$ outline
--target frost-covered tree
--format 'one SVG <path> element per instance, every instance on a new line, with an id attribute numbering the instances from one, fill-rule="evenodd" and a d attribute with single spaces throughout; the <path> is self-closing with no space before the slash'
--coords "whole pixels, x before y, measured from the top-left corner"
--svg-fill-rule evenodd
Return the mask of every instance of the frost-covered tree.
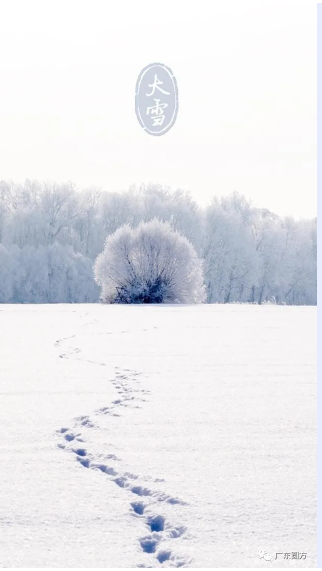
<path id="1" fill-rule="evenodd" d="M 128 225 L 123 226 L 107 239 L 104 250 L 97 258 L 94 269 L 95 279 L 102 289 L 101 300 L 108 303 L 201 303 L 205 301 L 205 289 L 203 281 L 203 273 L 202 262 L 198 257 L 194 248 L 189 240 L 171 228 L 170 224 L 154 219 L 149 222 L 139 224 L 137 228 L 133 229 Z"/>
<path id="2" fill-rule="evenodd" d="M 11 256 L 7 249 L 0 243 L 0 303 L 6 303 L 12 298 L 13 278 L 13 265 Z"/>
<path id="3" fill-rule="evenodd" d="M 5 303 L 76 303 L 97 302 L 99 293 L 99 289 L 94 280 L 92 261 L 79 253 L 75 253 L 71 246 L 63 246 L 56 241 L 53 245 L 36 247 L 28 245 L 21 249 L 16 245 L 11 246 L 8 250 L 0 244 L 0 302 Z"/>

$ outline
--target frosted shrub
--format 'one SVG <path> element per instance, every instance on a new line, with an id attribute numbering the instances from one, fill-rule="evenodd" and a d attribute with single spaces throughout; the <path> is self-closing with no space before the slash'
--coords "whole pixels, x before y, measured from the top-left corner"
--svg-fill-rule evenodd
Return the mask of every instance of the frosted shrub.
<path id="1" fill-rule="evenodd" d="M 202 261 L 198 257 L 192 245 L 187 239 L 171 228 L 170 224 L 155 219 L 147 223 L 141 223 L 135 230 L 126 225 L 122 226 L 113 234 L 107 238 L 104 250 L 96 259 L 94 270 L 96 282 L 102 287 L 101 300 L 107 303 L 201 303 L 205 301 L 205 289 L 203 279 Z"/>

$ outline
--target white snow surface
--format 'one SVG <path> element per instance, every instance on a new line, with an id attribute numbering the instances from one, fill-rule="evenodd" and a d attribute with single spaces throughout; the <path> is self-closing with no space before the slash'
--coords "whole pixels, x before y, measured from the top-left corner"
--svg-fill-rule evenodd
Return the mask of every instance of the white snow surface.
<path id="1" fill-rule="evenodd" d="M 0 309 L 0 447 L 0 566 L 5 567 L 193 567 L 316 567 L 316 307 L 302 307 L 233 305 L 169 306 L 109 306 L 97 305 L 2 305 Z M 260 549 L 270 553 L 301 552 L 308 555 L 299 561 L 259 559 Z"/>

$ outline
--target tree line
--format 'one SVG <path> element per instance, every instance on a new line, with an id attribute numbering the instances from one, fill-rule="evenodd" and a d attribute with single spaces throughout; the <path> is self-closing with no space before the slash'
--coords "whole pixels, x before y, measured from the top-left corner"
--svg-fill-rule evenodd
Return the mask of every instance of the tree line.
<path id="1" fill-rule="evenodd" d="M 207 303 L 249 302 L 261 304 L 267 302 L 292 305 L 316 305 L 316 289 L 317 232 L 315 220 L 296 220 L 291 217 L 281 217 L 264 208 L 257 207 L 236 191 L 227 197 L 214 197 L 206 207 L 200 207 L 187 191 L 173 190 L 158 184 L 133 186 L 123 193 L 108 192 L 92 187 L 79 192 L 73 183 L 58 183 L 27 180 L 21 184 L 10 181 L 0 181 L 0 303 L 12 303 L 97 302 L 101 293 L 94 279 L 93 267 L 97 257 L 103 250 L 107 238 L 125 224 L 135 229 L 141 222 L 149 222 L 156 218 L 167 223 L 190 241 L 198 255 L 202 259 Z"/>

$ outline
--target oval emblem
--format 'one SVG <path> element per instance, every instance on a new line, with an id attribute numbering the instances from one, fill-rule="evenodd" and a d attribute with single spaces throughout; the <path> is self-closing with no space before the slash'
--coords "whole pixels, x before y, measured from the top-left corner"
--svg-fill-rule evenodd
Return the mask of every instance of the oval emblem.
<path id="1" fill-rule="evenodd" d="M 175 122 L 178 111 L 178 92 L 177 83 L 171 69 L 163 64 L 159 63 L 155 63 L 147 66 L 141 71 L 137 81 L 135 95 L 135 109 L 138 120 L 143 129 L 149 134 L 159 136 L 164 134 L 171 129 Z"/>

